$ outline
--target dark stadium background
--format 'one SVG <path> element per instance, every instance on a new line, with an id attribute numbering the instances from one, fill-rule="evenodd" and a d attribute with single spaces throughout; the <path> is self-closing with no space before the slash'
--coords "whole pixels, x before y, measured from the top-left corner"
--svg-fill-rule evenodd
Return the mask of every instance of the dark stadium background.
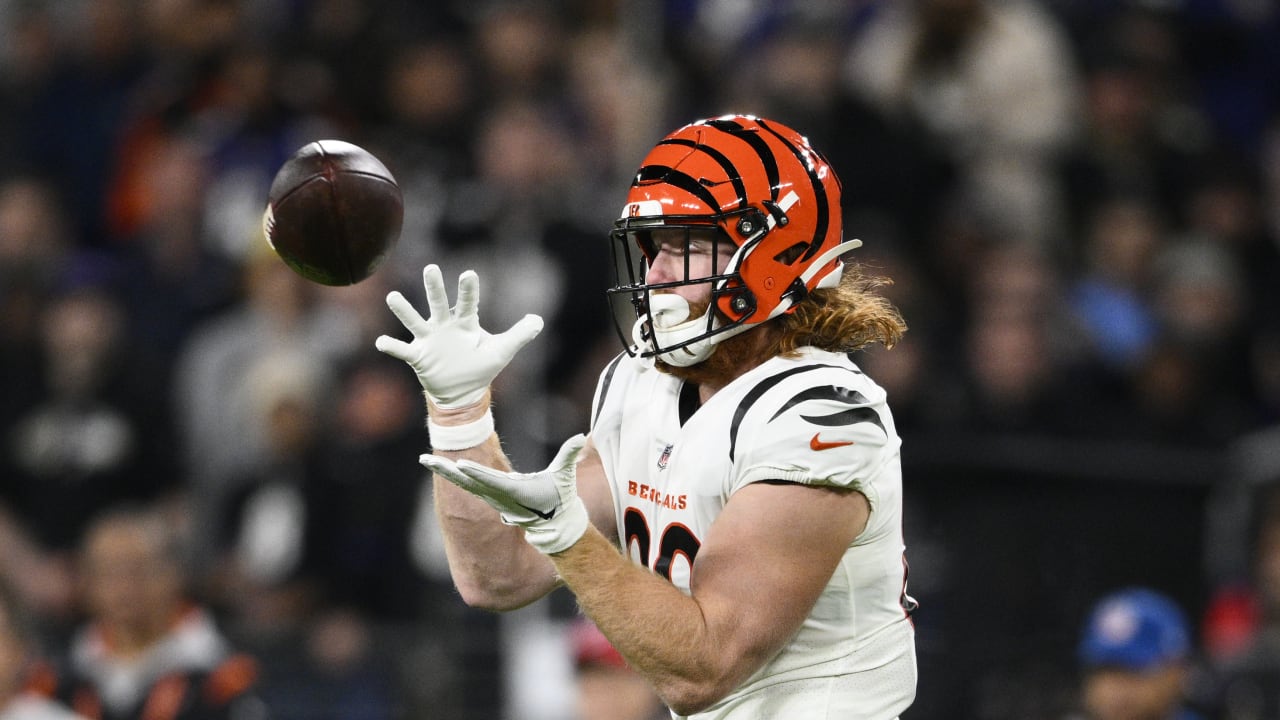
<path id="1" fill-rule="evenodd" d="M 478 268 L 486 287 L 485 322 L 497 327 L 530 310 L 545 314 L 549 330 L 496 385 L 498 423 L 517 466 L 540 466 L 563 437 L 584 427 L 596 370 L 619 349 L 602 294 L 610 276 L 607 234 L 634 166 L 654 140 L 690 119 L 731 111 L 770 116 L 806 132 L 843 178 L 846 234 L 864 239 L 855 258 L 896 280 L 889 291 L 911 328 L 899 349 L 866 353 L 860 364 L 887 388 L 903 443 L 910 592 L 916 597 L 920 685 L 910 720 L 1058 718 L 1074 707 L 1076 638 L 1092 601 L 1121 586 L 1147 585 L 1175 597 L 1193 621 L 1207 705 L 1260 621 L 1228 601 L 1256 595 L 1252 550 L 1280 460 L 1280 8 L 1250 0 L 1082 0 L 914 2 L 855 0 L 440 2 L 334 0 L 65 0 L 0 3 L 0 510 L 35 541 L 35 566 L 0 568 L 33 602 L 51 654 L 81 618 L 63 575 L 85 523 L 116 502 L 164 502 L 189 539 L 192 596 L 214 608 L 230 635 L 264 659 L 267 698 L 282 717 L 494 717 L 529 685 L 511 650 L 519 622 L 555 633 L 575 610 L 564 595 L 512 622 L 460 607 L 418 522 L 424 430 L 412 376 L 374 356 L 372 337 L 395 329 L 380 300 L 391 287 L 417 291 L 422 263 Z M 396 253 L 370 282 L 325 290 L 290 278 L 262 242 L 260 218 L 272 173 L 296 147 L 323 136 L 355 141 L 381 157 L 405 189 L 407 223 Z M 249 579 L 227 575 L 247 502 L 285 467 L 303 478 L 309 525 L 296 563 Z M 338 610 L 370 641 L 355 665 L 312 651 Z M 278 439 L 294 431 L 305 440 L 282 461 Z M 964 12 L 980 6 L 999 22 L 968 24 Z M 512 717 L 556 717 L 528 706 Z"/>

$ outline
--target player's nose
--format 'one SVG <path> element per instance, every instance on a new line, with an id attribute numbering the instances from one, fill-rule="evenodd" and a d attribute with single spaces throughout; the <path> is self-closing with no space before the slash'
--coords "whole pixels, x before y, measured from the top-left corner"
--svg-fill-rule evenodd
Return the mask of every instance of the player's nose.
<path id="1" fill-rule="evenodd" d="M 683 267 L 680 256 L 661 247 L 649 264 L 645 279 L 646 284 L 656 284 L 683 280 Z"/>

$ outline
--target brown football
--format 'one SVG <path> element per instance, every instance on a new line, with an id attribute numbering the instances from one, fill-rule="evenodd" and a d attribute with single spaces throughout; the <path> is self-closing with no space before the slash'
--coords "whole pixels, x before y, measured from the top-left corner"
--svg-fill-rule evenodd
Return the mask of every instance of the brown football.
<path id="1" fill-rule="evenodd" d="M 337 140 L 320 140 L 309 143 L 293 154 L 277 172 L 271 185 L 263 223 L 267 241 L 290 268 L 311 281 L 332 286 L 352 285 L 369 277 L 394 248 L 403 224 L 403 197 L 398 184 L 386 166 L 373 155 L 357 145 Z"/>

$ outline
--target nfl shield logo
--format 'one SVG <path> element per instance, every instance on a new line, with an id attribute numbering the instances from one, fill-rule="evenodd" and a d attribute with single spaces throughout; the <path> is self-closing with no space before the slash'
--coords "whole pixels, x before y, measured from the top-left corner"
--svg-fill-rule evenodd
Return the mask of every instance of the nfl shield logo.
<path id="1" fill-rule="evenodd" d="M 673 447 L 673 444 L 667 444 L 664 448 L 657 462 L 657 467 L 660 469 L 666 469 Z"/>

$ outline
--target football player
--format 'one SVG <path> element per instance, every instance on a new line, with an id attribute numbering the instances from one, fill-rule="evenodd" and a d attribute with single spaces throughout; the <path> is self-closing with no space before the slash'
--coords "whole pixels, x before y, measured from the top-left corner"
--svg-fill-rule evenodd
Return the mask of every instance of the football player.
<path id="1" fill-rule="evenodd" d="M 519 349 L 541 330 L 541 319 L 529 315 L 502 334 L 489 334 L 477 323 L 478 277 L 464 271 L 452 309 L 438 267 L 423 271 L 429 316 L 426 320 L 397 292 L 387 302 L 414 337 L 408 342 L 382 336 L 377 348 L 412 365 L 427 393 L 433 453 L 420 459 L 437 477 L 436 498 L 455 584 L 468 604 L 499 610 L 521 607 L 563 584 L 634 669 L 649 680 L 677 718 L 895 718 L 915 697 L 916 667 L 902 534 L 900 442 L 882 389 L 860 371 L 849 354 L 871 342 L 891 346 L 906 328 L 897 310 L 875 290 L 881 282 L 841 258 L 861 242 L 843 239 L 838 176 L 805 137 L 777 122 L 738 114 L 693 122 L 662 139 L 641 163 L 612 234 L 619 279 L 609 296 L 634 307 L 634 324 L 619 329 L 627 349 L 601 371 L 588 435 L 570 438 L 543 472 L 515 473 L 503 455 L 490 412 L 489 384 Z"/>

